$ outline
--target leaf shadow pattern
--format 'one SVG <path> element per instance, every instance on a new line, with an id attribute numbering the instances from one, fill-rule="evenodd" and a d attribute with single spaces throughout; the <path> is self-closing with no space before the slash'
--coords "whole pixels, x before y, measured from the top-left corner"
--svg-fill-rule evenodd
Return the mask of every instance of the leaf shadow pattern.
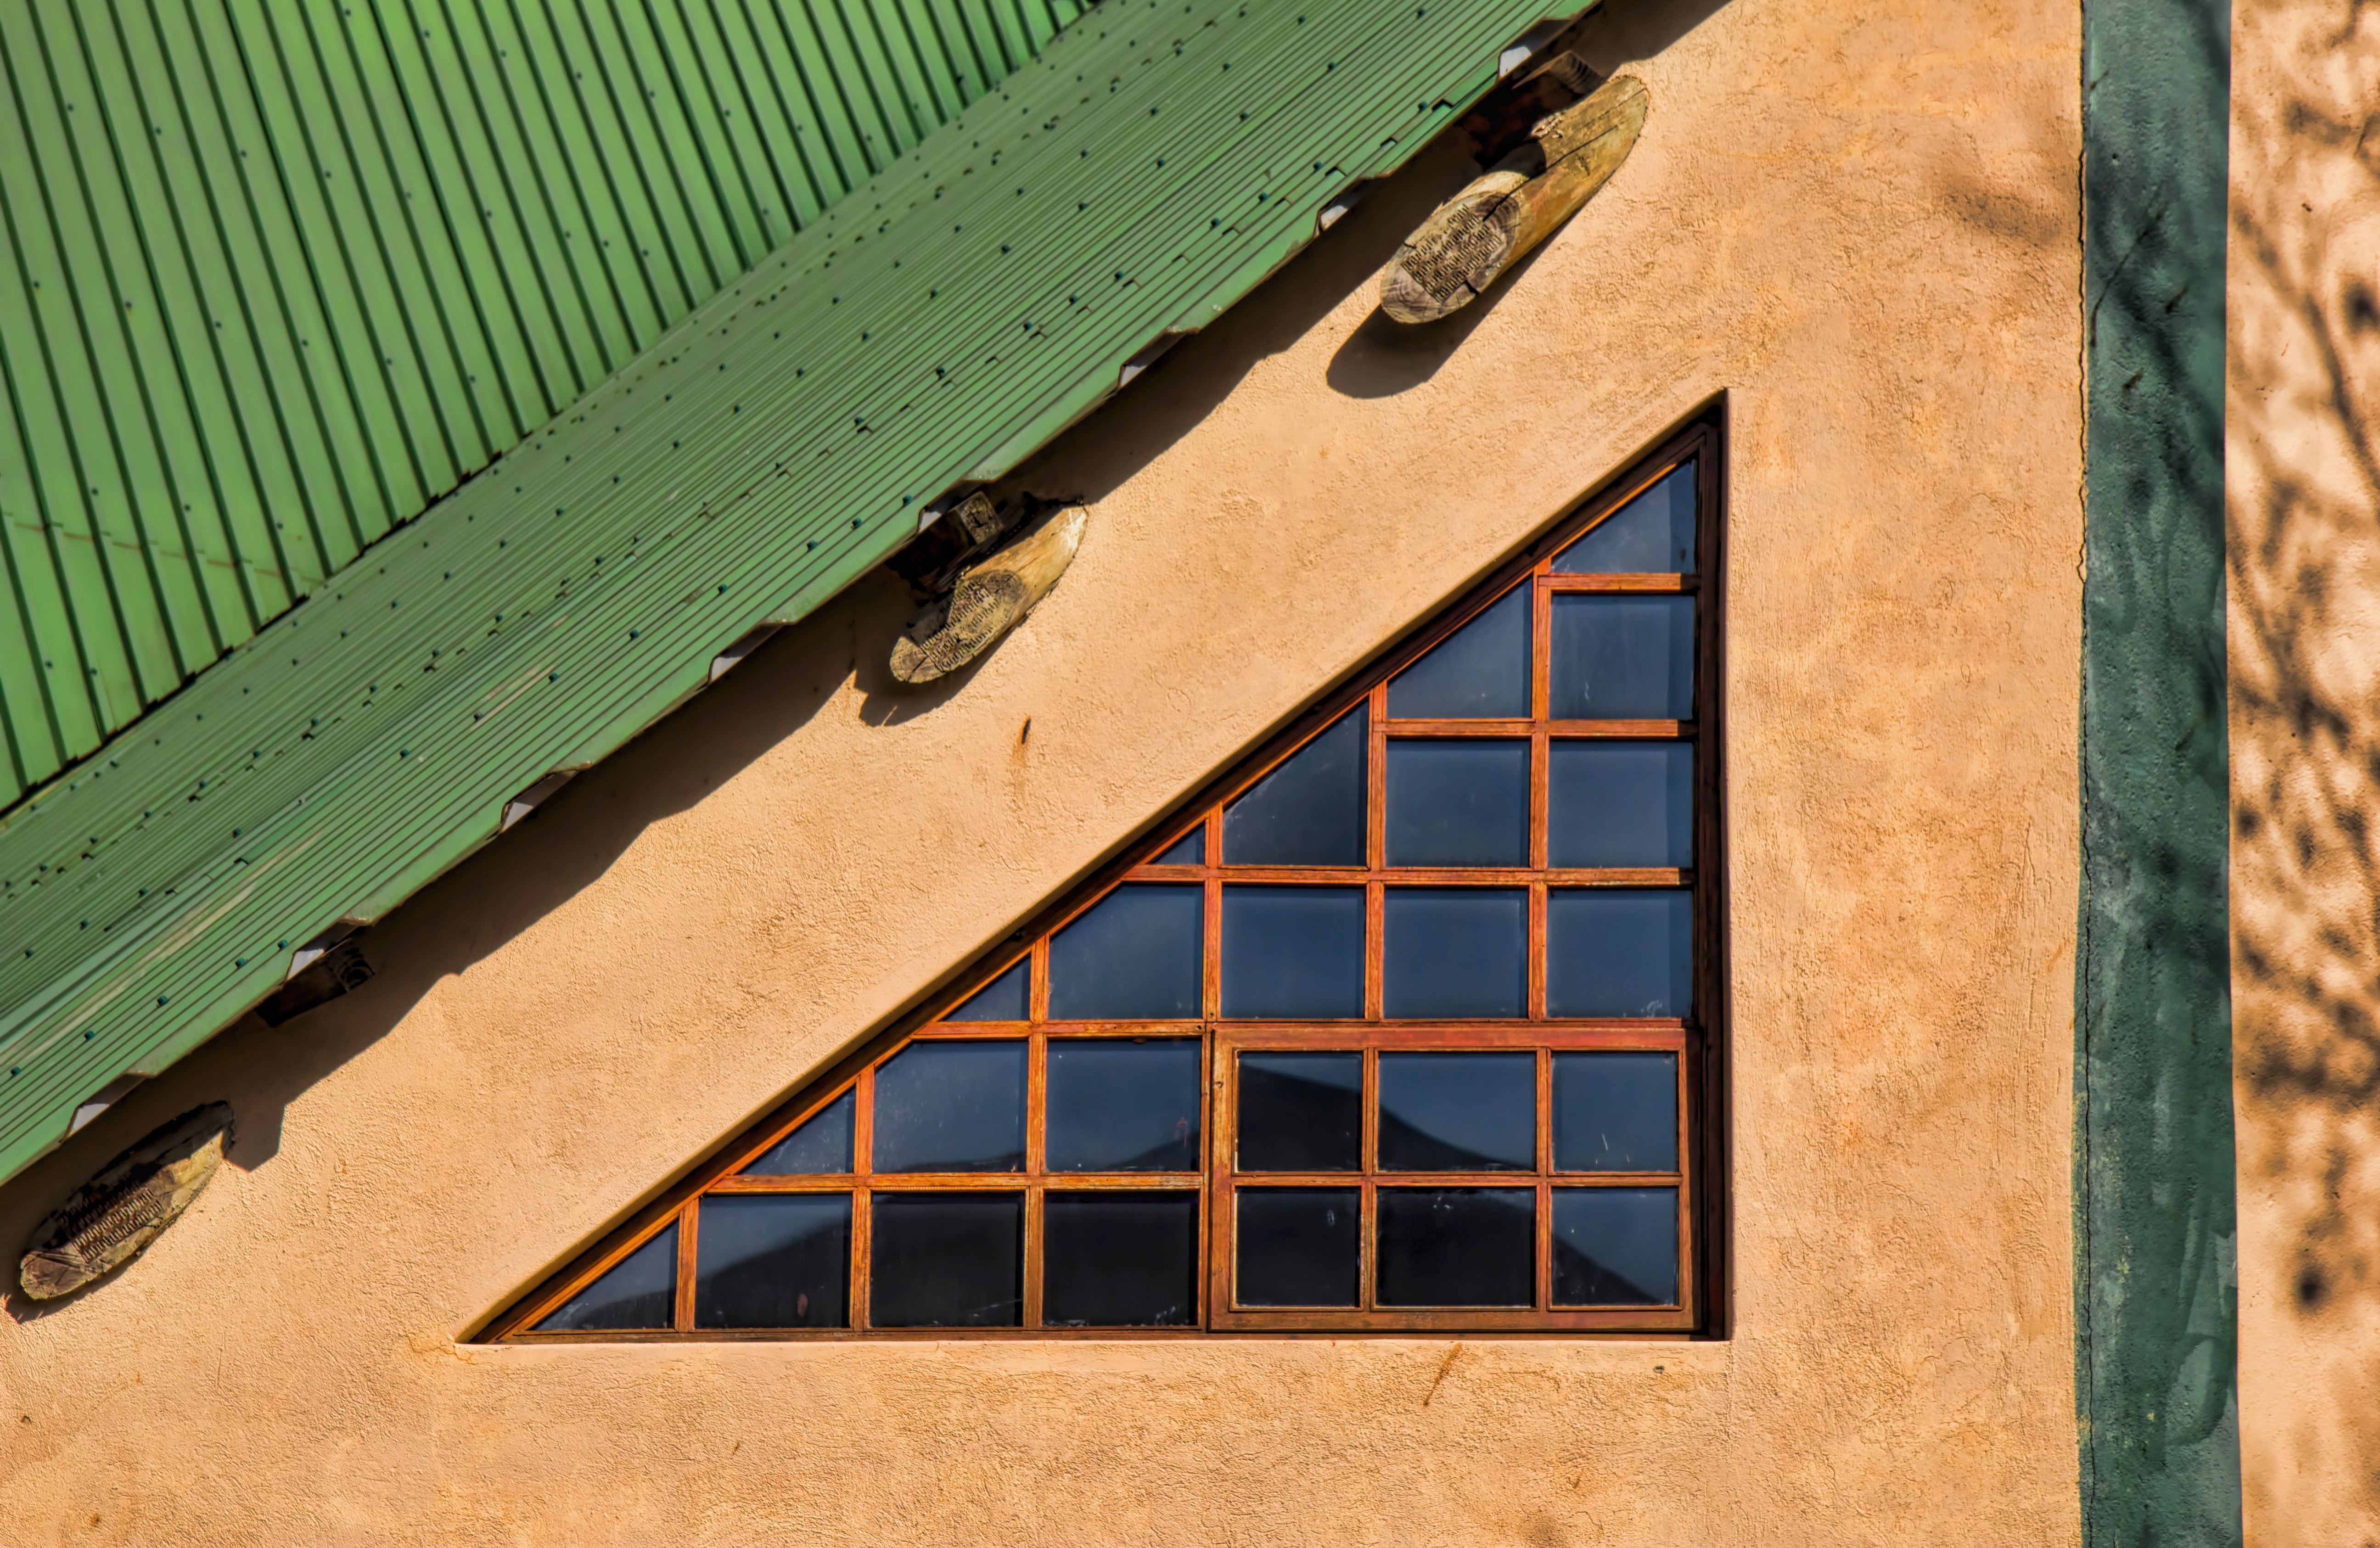
<path id="1" fill-rule="evenodd" d="M 2228 562 L 2231 767 L 2232 958 L 2242 1219 L 2243 1480 L 2249 1519 L 2299 1541 L 2365 1542 L 2380 1536 L 2380 1415 L 2367 1400 L 2380 1359 L 2380 7 L 2355 0 L 2321 0 L 2242 11 L 2229 215 Z"/>

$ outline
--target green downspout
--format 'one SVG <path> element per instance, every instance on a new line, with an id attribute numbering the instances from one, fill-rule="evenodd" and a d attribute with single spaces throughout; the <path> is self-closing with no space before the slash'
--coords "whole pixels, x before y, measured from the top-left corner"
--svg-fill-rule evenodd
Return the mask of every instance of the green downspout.
<path id="1" fill-rule="evenodd" d="M 2236 1239 L 2228 940 L 2223 424 L 2229 0 L 2085 0 L 2082 15 L 2086 513 L 2082 745 L 2082 867 L 2077 992 L 2075 1223 L 2081 1518 L 2088 1548 L 2189 1548 L 2241 1542 L 2236 1365 Z"/>

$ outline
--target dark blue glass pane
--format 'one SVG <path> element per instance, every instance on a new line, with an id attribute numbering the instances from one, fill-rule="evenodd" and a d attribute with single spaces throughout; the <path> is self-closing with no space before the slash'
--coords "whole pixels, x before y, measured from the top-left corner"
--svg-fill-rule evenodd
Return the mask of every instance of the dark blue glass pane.
<path id="1" fill-rule="evenodd" d="M 1048 1045 L 1046 1165 L 1052 1171 L 1195 1171 L 1200 1168 L 1200 1044 L 1196 1040 L 1054 1039 Z"/>
<path id="2" fill-rule="evenodd" d="M 1023 1022 L 1028 1018 L 1029 961 L 1020 961 L 942 1019 L 951 1022 Z"/>
<path id="3" fill-rule="evenodd" d="M 1055 935 L 1050 949 L 1050 1016 L 1060 1021 L 1195 1019 L 1201 1015 L 1203 890 L 1196 885 L 1132 885 L 1120 887 Z"/>
<path id="4" fill-rule="evenodd" d="M 1691 573 L 1695 569 L 1695 462 L 1689 460 L 1600 522 L 1558 555 L 1551 568 L 1558 573 L 1631 574 Z"/>
<path id="5" fill-rule="evenodd" d="M 1546 974 L 1548 1014 L 1558 1017 L 1642 1017 L 1683 1018 L 1692 1012 L 1692 895 L 1684 889 L 1643 890 L 1561 889 L 1548 893 Z"/>
<path id="6" fill-rule="evenodd" d="M 793 1176 L 850 1173 L 853 1169 L 855 1094 L 847 1090 L 741 1170 L 747 1176 Z"/>
<path id="7" fill-rule="evenodd" d="M 1552 1195 L 1553 1303 L 1563 1306 L 1627 1305 L 1673 1305 L 1678 1301 L 1677 1190 L 1670 1188 L 1555 1189 Z"/>
<path id="8" fill-rule="evenodd" d="M 1051 1191 L 1045 1198 L 1043 1322 L 1050 1326 L 1185 1326 L 1196 1321 L 1198 1221 L 1197 1194 L 1124 1191 L 1070 1193 Z"/>
<path id="9" fill-rule="evenodd" d="M 1383 1011 L 1390 1020 L 1521 1016 L 1525 990 L 1526 894 L 1518 889 L 1390 888 L 1384 898 Z"/>
<path id="10" fill-rule="evenodd" d="M 840 1327 L 846 1324 L 851 1217 L 850 1195 L 711 1195 L 702 1200 L 697 1242 L 695 1324 L 705 1328 Z"/>
<path id="11" fill-rule="evenodd" d="M 1693 716 L 1694 598 L 1664 595 L 1558 595 L 1552 601 L 1549 713 L 1556 720 L 1690 720 Z"/>
<path id="12" fill-rule="evenodd" d="M 670 1328 L 674 1322 L 677 1240 L 674 1221 L 590 1285 L 584 1288 L 538 1324 L 539 1331 L 600 1331 Z"/>
<path id="13" fill-rule="evenodd" d="M 1238 1056 L 1237 1168 L 1244 1171 L 1328 1171 L 1361 1169 L 1362 1055 L 1354 1052 L 1249 1052 Z"/>
<path id="14" fill-rule="evenodd" d="M 1382 1053 L 1378 1064 L 1378 1166 L 1383 1170 L 1448 1172 L 1536 1169 L 1536 1055 L 1527 1052 L 1468 1053 Z"/>
<path id="15" fill-rule="evenodd" d="M 1557 740 L 1549 745 L 1548 863 L 1556 867 L 1688 867 L 1692 863 L 1692 781 L 1694 748 L 1690 744 Z"/>
<path id="16" fill-rule="evenodd" d="M 1677 1169 L 1677 1055 L 1658 1052 L 1560 1053 L 1553 1060 L 1552 1112 L 1555 1169 L 1564 1171 L 1673 1171 Z"/>
<path id="17" fill-rule="evenodd" d="M 998 1172 L 1023 1169 L 1027 1043 L 1018 1040 L 911 1043 L 876 1071 L 873 1119 L 873 1165 L 880 1172 Z"/>
<path id="18" fill-rule="evenodd" d="M 1530 715 L 1530 586 L 1524 584 L 1509 592 L 1390 681 L 1387 713 L 1390 719 L 1523 719 Z"/>
<path id="19" fill-rule="evenodd" d="M 1235 1018 L 1306 1019 L 1354 1018 L 1363 1015 L 1365 911 L 1362 889 L 1226 886 L 1222 898 L 1221 1014 Z"/>
<path id="20" fill-rule="evenodd" d="M 1205 826 L 1202 822 L 1166 849 L 1154 863 L 1164 865 L 1202 865 L 1205 857 Z"/>
<path id="21" fill-rule="evenodd" d="M 978 1327 L 1019 1325 L 1022 1309 L 1021 1281 L 1024 1197 L 1017 1193 L 927 1193 L 879 1192 L 873 1195 L 869 1321 L 880 1327 L 929 1326 Z"/>
<path id="22" fill-rule="evenodd" d="M 1234 1197 L 1236 1217 L 1235 1292 L 1241 1306 L 1350 1307 L 1358 1303 L 1360 1270 L 1360 1193 L 1354 1189 L 1243 1189 Z"/>
<path id="23" fill-rule="evenodd" d="M 1366 863 L 1365 820 L 1367 707 L 1360 706 L 1332 724 L 1226 807 L 1223 819 L 1223 863 L 1230 865 L 1363 865 Z"/>
<path id="24" fill-rule="evenodd" d="M 1534 1303 L 1535 1191 L 1527 1189 L 1382 1189 L 1378 1192 L 1378 1235 L 1376 1300 L 1381 1306 L 1527 1306 Z"/>
<path id="25" fill-rule="evenodd" d="M 1390 740 L 1387 744 L 1386 827 L 1387 864 L 1392 866 L 1518 866 L 1526 865 L 1530 745 L 1523 741 Z"/>

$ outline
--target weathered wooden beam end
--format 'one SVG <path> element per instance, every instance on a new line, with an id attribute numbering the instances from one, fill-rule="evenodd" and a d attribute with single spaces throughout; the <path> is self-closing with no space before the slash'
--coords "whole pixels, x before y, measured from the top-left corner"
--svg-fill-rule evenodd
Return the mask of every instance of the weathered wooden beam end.
<path id="1" fill-rule="evenodd" d="M 1380 308 L 1392 319 L 1410 325 L 1435 321 L 1468 305 L 1580 209 L 1606 184 L 1631 152 L 1645 121 L 1649 99 L 1640 80 L 1622 75 L 1604 83 L 1580 103 L 1539 120 L 1530 140 L 1439 207 L 1401 247 L 1380 279 Z"/>
<path id="2" fill-rule="evenodd" d="M 233 1135 L 233 1114 L 228 1104 L 217 1102 L 188 1111 L 149 1133 L 115 1158 L 46 1217 L 35 1232 L 20 1263 L 19 1283 L 28 1296 L 39 1301 L 69 1294 L 131 1260 L 179 1216 L 215 1175 Z"/>
<path id="3" fill-rule="evenodd" d="M 1082 506 L 1066 506 L 1044 515 L 1010 544 L 963 572 L 949 596 L 929 605 L 893 644 L 890 664 L 896 681 L 912 685 L 932 682 L 971 662 L 1025 618 L 1056 584 L 1076 552 L 1088 514 Z"/>

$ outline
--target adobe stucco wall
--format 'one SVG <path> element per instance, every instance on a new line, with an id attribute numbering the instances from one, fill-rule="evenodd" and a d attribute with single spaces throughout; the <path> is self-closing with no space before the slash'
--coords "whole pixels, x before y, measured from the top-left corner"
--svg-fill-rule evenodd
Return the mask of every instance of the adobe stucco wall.
<path id="1" fill-rule="evenodd" d="M 2237 0 L 2234 9 L 2227 427 L 2235 1086 L 2239 1143 L 2240 1399 L 2243 1494 L 2249 1542 L 2260 1544 L 2363 1543 L 2380 1536 L 2380 927 L 2374 824 L 2380 820 L 2380 148 L 2372 137 L 2380 94 L 2380 18 L 2345 0 Z"/>
<path id="2" fill-rule="evenodd" d="M 275 1033 L 244 1022 L 0 1192 L 0 1242 L 20 1242 L 42 1212 L 131 1135 L 194 1101 L 227 1095 L 243 1124 L 233 1168 L 128 1272 L 51 1310 L 12 1297 L 0 1322 L 0 1542 L 1828 1543 L 2059 1543 L 2076 1539 L 2070 1169 L 2079 507 L 2076 17 L 2050 0 L 1971 5 L 1626 6 L 1604 39 L 1651 87 L 1652 118 L 1632 162 L 1494 304 L 1418 346 L 1365 322 L 1372 270 L 1462 168 L 1439 153 L 1050 454 L 1036 481 L 1097 497 L 1084 553 L 1053 599 L 978 671 L 940 695 L 894 695 L 880 662 L 905 612 L 895 586 L 870 583 L 800 627 L 379 929 L 368 989 Z M 1735 1318 L 1730 1341 L 1363 1340 L 476 1348 L 454 1339 L 722 1135 L 869 1031 L 1713 393 L 1732 414 L 1729 684 L 1733 944 Z"/>

